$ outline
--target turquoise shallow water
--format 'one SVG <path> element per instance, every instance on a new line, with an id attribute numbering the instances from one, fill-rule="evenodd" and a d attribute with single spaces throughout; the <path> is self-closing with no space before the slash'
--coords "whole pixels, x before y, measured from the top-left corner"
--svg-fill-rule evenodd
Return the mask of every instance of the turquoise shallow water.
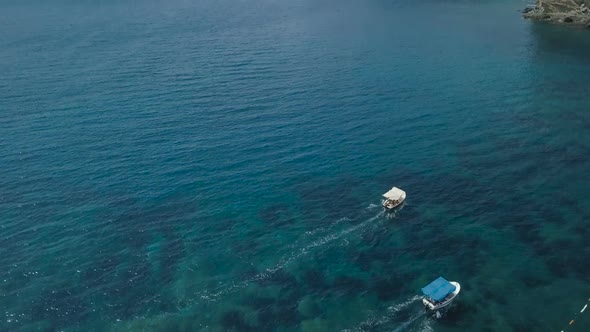
<path id="1" fill-rule="evenodd" d="M 0 5 L 0 212 L 0 331 L 560 331 L 590 296 L 589 159 L 590 38 L 587 31 L 524 22 L 517 11 L 525 3 L 504 1 L 278 1 L 143 1 L 57 1 L 53 3 L 4 1 Z M 444 319 L 434 320 L 424 315 L 417 296 L 421 287 L 440 274 L 463 285 L 462 294 Z M 394 215 L 385 215 L 379 207 L 380 195 L 395 184 L 409 192 L 406 205 Z M 570 331 L 590 331 L 590 316 L 579 315 Z"/>

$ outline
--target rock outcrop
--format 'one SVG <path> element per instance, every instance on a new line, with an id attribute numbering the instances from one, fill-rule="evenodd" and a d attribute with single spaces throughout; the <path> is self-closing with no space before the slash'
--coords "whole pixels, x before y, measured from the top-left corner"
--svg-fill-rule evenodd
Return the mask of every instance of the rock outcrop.
<path id="1" fill-rule="evenodd" d="M 523 16 L 527 18 L 565 24 L 580 25 L 590 27 L 590 0 L 536 0 L 536 5 L 527 7 L 523 12 Z"/>

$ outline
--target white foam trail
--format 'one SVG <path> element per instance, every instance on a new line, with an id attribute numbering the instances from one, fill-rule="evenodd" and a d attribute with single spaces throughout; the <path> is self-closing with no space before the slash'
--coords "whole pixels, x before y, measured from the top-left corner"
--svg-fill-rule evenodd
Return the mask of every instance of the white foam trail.
<path id="1" fill-rule="evenodd" d="M 396 313 L 406 308 L 410 305 L 416 301 L 421 300 L 422 297 L 417 295 L 413 297 L 404 302 L 389 307 L 388 310 L 391 312 Z"/>
<path id="2" fill-rule="evenodd" d="M 291 254 L 291 256 L 279 262 L 275 267 L 267 269 L 267 271 L 273 273 L 283 268 L 291 262 L 296 259 L 308 254 L 313 248 L 321 247 L 342 237 L 348 234 L 366 226 L 375 220 L 383 214 L 381 213 L 361 223 L 344 230 L 338 233 L 334 234 L 327 235 L 315 241 L 301 249 L 297 252 Z"/>
<path id="3" fill-rule="evenodd" d="M 434 330 L 431 325 L 430 326 L 431 320 L 429 319 L 425 319 L 420 326 L 420 328 L 419 332 L 430 332 L 434 331 Z"/>
<path id="4" fill-rule="evenodd" d="M 297 259 L 308 254 L 317 248 L 322 247 L 351 233 L 367 226 L 383 215 L 384 211 L 368 219 L 363 222 L 334 234 L 327 235 L 316 240 L 297 251 L 293 252 L 287 257 L 282 259 L 274 266 L 248 279 L 235 283 L 227 284 L 219 286 L 215 292 L 210 292 L 206 290 L 197 295 L 203 300 L 214 301 L 221 296 L 232 292 L 239 289 L 244 288 L 252 282 L 265 280 Z M 347 220 L 348 219 L 342 218 L 336 222 Z"/>
<path id="5" fill-rule="evenodd" d="M 351 219 L 347 217 L 343 217 L 336 220 L 336 221 L 329 225 L 327 229 L 324 227 L 319 227 L 310 231 L 306 231 L 305 233 L 305 237 L 313 236 L 324 231 L 328 231 L 332 229 L 334 227 L 345 221 L 351 221 Z M 295 244 L 291 245 L 295 247 Z"/>
<path id="6" fill-rule="evenodd" d="M 413 296 L 405 301 L 391 306 L 387 308 L 388 313 L 380 318 L 371 317 L 364 321 L 357 327 L 350 330 L 344 330 L 341 332 L 361 331 L 362 326 L 366 326 L 368 325 L 373 327 L 382 325 L 386 324 L 396 317 L 396 314 L 403 310 L 407 308 L 415 302 L 421 300 L 421 296 Z M 410 321 L 403 324 L 409 325 L 418 318 L 414 318 Z"/>
<path id="7" fill-rule="evenodd" d="M 418 319 L 424 316 L 426 313 L 427 312 L 423 311 L 418 314 L 412 317 L 406 322 L 403 323 L 391 332 L 400 332 L 406 328 Z"/>

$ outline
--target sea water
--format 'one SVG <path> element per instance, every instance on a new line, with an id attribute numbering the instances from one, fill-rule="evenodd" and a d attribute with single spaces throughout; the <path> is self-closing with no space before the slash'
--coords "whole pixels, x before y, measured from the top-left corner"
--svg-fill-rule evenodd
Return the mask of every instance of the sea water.
<path id="1" fill-rule="evenodd" d="M 6 1 L 0 2 L 0 331 L 561 331 L 590 296 L 590 194 L 590 36 L 586 30 L 524 21 L 519 12 L 525 1 L 278 0 Z M 436 321 L 422 311 L 419 289 L 440 275 L 461 283 L 463 290 L 446 316 Z M 381 211 L 381 195 L 394 185 L 409 193 L 405 206 L 391 215 Z M 589 331 L 590 318 L 579 313 L 571 331 Z"/>

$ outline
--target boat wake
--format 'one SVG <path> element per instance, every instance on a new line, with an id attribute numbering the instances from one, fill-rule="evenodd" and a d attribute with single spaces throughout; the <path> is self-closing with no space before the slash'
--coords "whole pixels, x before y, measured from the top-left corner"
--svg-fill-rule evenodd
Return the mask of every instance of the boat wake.
<path id="1" fill-rule="evenodd" d="M 376 316 L 370 317 L 361 323 L 356 328 L 344 330 L 341 332 L 350 332 L 363 331 L 367 329 L 383 328 L 388 325 L 393 325 L 395 321 L 400 315 L 400 313 L 407 309 L 416 302 L 421 300 L 421 296 L 415 296 L 387 308 L 387 313 L 380 317 Z M 398 332 L 401 331 L 425 315 L 425 311 L 420 311 L 420 312 L 412 316 L 406 321 L 397 326 L 394 331 Z"/>
<path id="2" fill-rule="evenodd" d="M 380 213 L 360 223 L 335 233 L 331 234 L 325 235 L 302 247 L 293 251 L 287 255 L 280 259 L 278 263 L 262 272 L 255 275 L 249 278 L 235 283 L 223 284 L 212 291 L 206 290 L 196 294 L 201 300 L 214 301 L 222 296 L 237 290 L 247 287 L 250 283 L 265 280 L 269 278 L 274 274 L 283 269 L 296 260 L 313 252 L 319 248 L 324 247 L 340 239 L 348 245 L 348 241 L 344 238 L 351 233 L 355 232 L 372 224 L 384 214 L 383 210 Z M 339 223 L 342 221 L 349 220 L 348 218 L 343 218 L 338 220 L 335 224 Z M 316 232 L 312 231 L 305 234 L 312 235 Z"/>
<path id="3" fill-rule="evenodd" d="M 324 227 L 319 227 L 315 229 L 308 231 L 305 232 L 305 234 L 304 238 L 308 239 L 308 237 L 323 233 L 324 232 L 328 232 L 333 228 L 344 222 L 351 221 L 351 219 L 347 217 L 343 217 L 339 219 L 338 219 L 326 228 Z M 299 246 L 299 240 L 289 246 L 295 248 Z"/>
<path id="4" fill-rule="evenodd" d="M 403 331 L 409 326 L 417 320 L 422 317 L 426 316 L 426 312 L 424 311 L 421 312 L 413 316 L 406 321 L 396 327 L 392 332 L 399 332 Z M 428 328 L 430 328 L 429 324 L 428 326 L 427 324 Z"/>
<path id="5" fill-rule="evenodd" d="M 420 325 L 419 328 L 419 332 L 430 332 L 434 331 L 433 327 L 431 325 L 432 320 L 430 319 L 424 319 Z"/>
<path id="6" fill-rule="evenodd" d="M 391 313 L 396 313 L 406 308 L 415 302 L 422 299 L 422 297 L 417 295 L 413 297 L 404 302 L 389 307 L 388 310 Z"/>

